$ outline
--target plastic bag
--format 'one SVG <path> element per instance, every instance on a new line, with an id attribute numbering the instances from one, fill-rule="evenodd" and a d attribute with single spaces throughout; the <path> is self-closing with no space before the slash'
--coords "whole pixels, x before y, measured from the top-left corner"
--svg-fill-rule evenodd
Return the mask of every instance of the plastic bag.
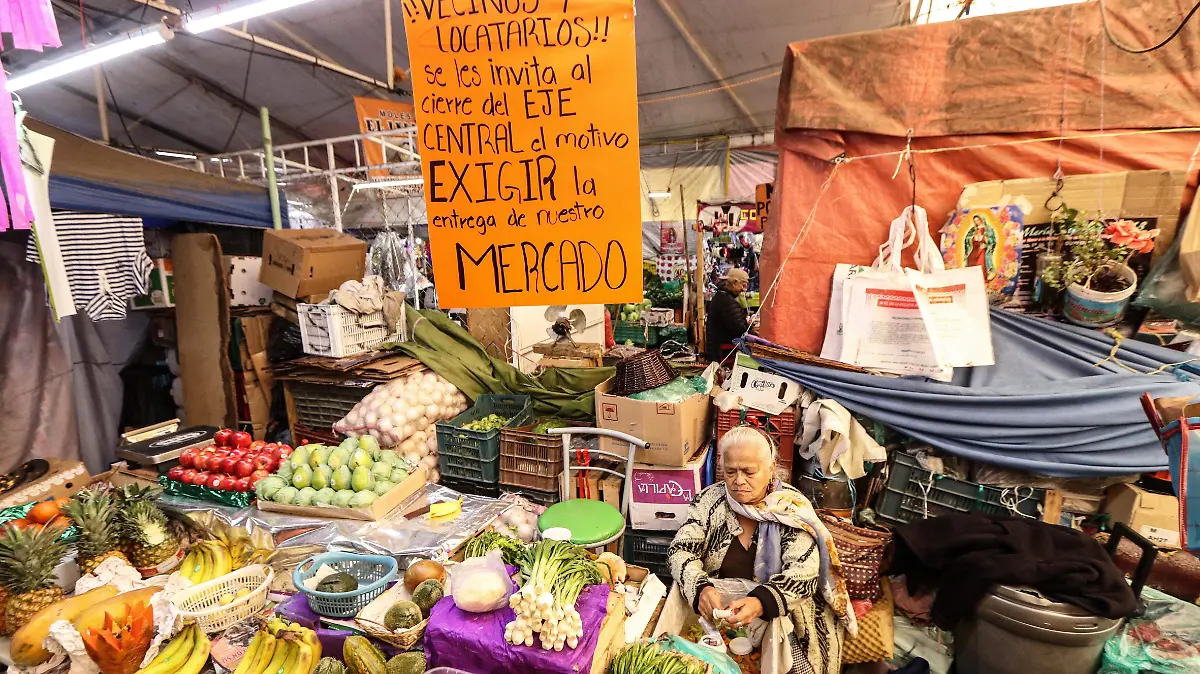
<path id="1" fill-rule="evenodd" d="M 698 393 L 705 393 L 706 386 L 702 377 L 691 378 L 687 377 L 679 377 L 665 385 L 652 389 L 627 396 L 636 400 L 654 402 L 667 402 L 678 403 Z"/>
<path id="2" fill-rule="evenodd" d="M 1105 643 L 1102 665 L 1098 674 L 1182 674 L 1200 671 L 1200 607 L 1146 587 L 1143 591 L 1142 598 L 1146 606 L 1146 613 L 1141 617 L 1130 620 Z"/>
<path id="3" fill-rule="evenodd" d="M 482 557 L 471 558 L 450 568 L 451 595 L 457 607 L 462 610 L 473 613 L 486 613 L 506 606 L 514 587 L 502 558 L 500 549 L 495 548 Z"/>
<path id="4" fill-rule="evenodd" d="M 1200 302 L 1189 302 L 1187 291 L 1188 282 L 1179 262 L 1179 254 L 1181 242 L 1185 237 L 1185 228 L 1181 227 L 1167 251 L 1154 264 L 1141 285 L 1141 289 L 1135 297 L 1132 305 L 1150 310 L 1165 317 L 1191 324 L 1200 324 Z"/>
<path id="5" fill-rule="evenodd" d="M 687 640 L 677 635 L 669 637 L 664 643 L 664 649 L 675 651 L 689 655 L 711 665 L 713 674 L 741 674 L 741 668 L 729 655 Z"/>

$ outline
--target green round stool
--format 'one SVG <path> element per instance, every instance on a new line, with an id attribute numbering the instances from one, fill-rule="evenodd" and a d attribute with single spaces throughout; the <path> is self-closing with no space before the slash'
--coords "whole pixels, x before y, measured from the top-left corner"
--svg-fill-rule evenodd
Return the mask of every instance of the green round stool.
<path id="1" fill-rule="evenodd" d="M 570 533 L 569 541 L 586 548 L 596 548 L 603 547 L 619 539 L 624 532 L 629 501 L 630 478 L 636 449 L 648 447 L 648 443 L 632 436 L 612 430 L 586 427 L 548 429 L 549 434 L 563 436 L 563 463 L 568 479 L 563 480 L 562 501 L 547 508 L 538 519 L 538 527 L 540 534 L 555 528 L 567 529 Z M 625 457 L 611 452 L 589 450 L 589 454 L 614 458 L 625 463 L 625 471 L 619 472 L 606 468 L 571 465 L 570 437 L 578 434 L 596 435 L 613 438 L 628 443 L 629 447 Z M 608 473 L 624 479 L 619 508 L 605 502 L 591 499 L 571 498 L 571 472 L 597 471 Z"/>

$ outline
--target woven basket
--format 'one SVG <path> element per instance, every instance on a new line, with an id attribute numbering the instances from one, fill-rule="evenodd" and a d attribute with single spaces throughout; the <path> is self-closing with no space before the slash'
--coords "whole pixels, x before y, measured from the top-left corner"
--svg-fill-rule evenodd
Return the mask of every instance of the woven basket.
<path id="1" fill-rule="evenodd" d="M 395 632 L 387 629 L 383 622 L 385 614 L 396 602 L 411 597 L 404 587 L 403 582 L 398 581 L 389 589 L 365 606 L 355 617 L 355 623 L 369 636 L 383 641 L 400 649 L 407 650 L 412 649 L 423 636 L 428 622 L 428 618 L 406 630 Z"/>
<path id="2" fill-rule="evenodd" d="M 880 568 L 886 547 L 890 543 L 892 536 L 890 532 L 874 530 L 856 526 L 844 519 L 822 512 L 820 516 L 829 530 L 846 578 L 847 589 L 851 599 L 877 601 L 882 595 Z"/>
<path id="3" fill-rule="evenodd" d="M 266 603 L 268 591 L 275 573 L 268 565 L 250 565 L 215 579 L 180 591 L 171 601 L 178 607 L 184 622 L 195 622 L 202 631 L 209 634 L 219 633 L 262 609 Z M 220 600 L 234 595 L 244 589 L 250 590 L 249 594 L 223 605 Z"/>
<path id="4" fill-rule="evenodd" d="M 616 370 L 610 394 L 621 396 L 653 389 L 671 382 L 679 376 L 677 372 L 657 350 L 648 351 L 623 359 L 616 364 Z"/>

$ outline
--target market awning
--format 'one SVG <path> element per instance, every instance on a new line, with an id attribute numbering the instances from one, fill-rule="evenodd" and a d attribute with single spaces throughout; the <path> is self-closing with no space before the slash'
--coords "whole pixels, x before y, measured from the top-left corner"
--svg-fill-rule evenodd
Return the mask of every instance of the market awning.
<path id="1" fill-rule="evenodd" d="M 50 194 L 51 206 L 57 208 L 135 216 L 160 220 L 176 220 L 266 228 L 273 227 L 268 192 L 261 186 L 205 174 L 112 148 L 27 117 L 24 123 L 30 130 L 54 138 L 55 144 L 51 165 Z M 282 219 L 286 221 L 286 201 L 280 192 Z"/>

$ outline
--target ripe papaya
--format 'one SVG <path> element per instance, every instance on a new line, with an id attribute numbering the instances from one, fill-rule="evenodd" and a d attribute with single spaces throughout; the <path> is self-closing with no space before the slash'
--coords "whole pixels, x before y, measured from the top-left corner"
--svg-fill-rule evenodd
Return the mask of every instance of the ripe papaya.
<path id="1" fill-rule="evenodd" d="M 90 606 L 77 616 L 73 622 L 76 629 L 80 634 L 86 634 L 89 627 L 99 630 L 103 627 L 105 613 L 113 613 L 114 623 L 123 622 L 129 610 L 130 605 L 137 603 L 148 604 L 153 596 L 163 590 L 158 585 L 119 594 Z"/>
<path id="2" fill-rule="evenodd" d="M 116 588 L 111 586 L 103 586 L 79 595 L 59 601 L 35 613 L 27 624 L 22 627 L 13 635 L 10 650 L 12 660 L 16 665 L 33 666 L 41 664 L 49 660 L 51 655 L 43 646 L 51 625 L 60 620 L 73 621 L 92 604 L 110 599 L 117 594 Z"/>

